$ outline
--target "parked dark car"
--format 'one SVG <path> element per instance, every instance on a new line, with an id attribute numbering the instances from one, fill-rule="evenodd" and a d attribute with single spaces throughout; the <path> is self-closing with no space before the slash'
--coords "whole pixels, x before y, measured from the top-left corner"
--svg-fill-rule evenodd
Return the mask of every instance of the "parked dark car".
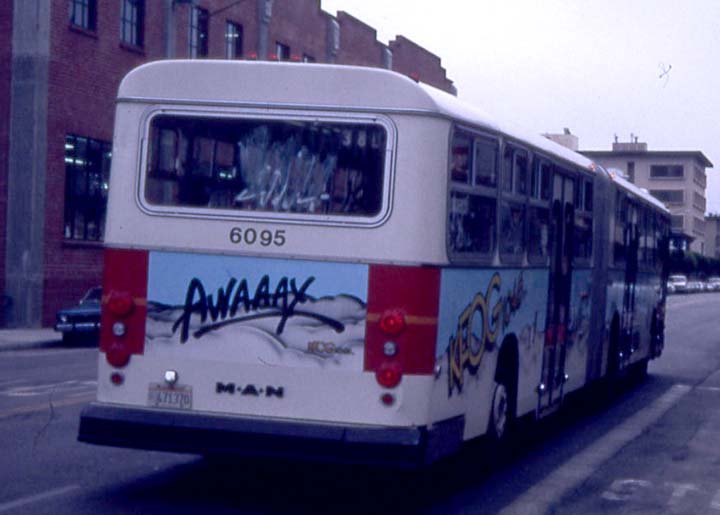
<path id="1" fill-rule="evenodd" d="M 95 343 L 98 341 L 100 324 L 102 291 L 101 287 L 94 287 L 88 290 L 76 306 L 58 311 L 56 315 L 55 331 L 62 332 L 63 343 Z"/>

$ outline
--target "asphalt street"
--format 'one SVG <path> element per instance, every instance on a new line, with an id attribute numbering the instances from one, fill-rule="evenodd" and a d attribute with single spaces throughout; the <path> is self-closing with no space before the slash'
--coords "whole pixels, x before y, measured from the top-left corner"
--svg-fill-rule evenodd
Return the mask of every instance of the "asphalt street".
<path id="1" fill-rule="evenodd" d="M 76 442 L 79 411 L 94 395 L 97 350 L 90 348 L 66 348 L 55 341 L 42 347 L 0 352 L 0 514 L 191 513 L 425 513 L 450 514 L 483 513 L 544 513 L 593 515 L 603 513 L 720 513 L 720 378 L 720 293 L 671 297 L 668 306 L 667 345 L 663 356 L 650 365 L 650 377 L 613 395 L 587 395 L 572 397 L 560 414 L 523 427 L 513 447 L 501 453 L 482 442 L 469 446 L 463 453 L 421 474 L 374 468 L 244 460 L 219 464 L 201 457 L 92 446 Z"/>

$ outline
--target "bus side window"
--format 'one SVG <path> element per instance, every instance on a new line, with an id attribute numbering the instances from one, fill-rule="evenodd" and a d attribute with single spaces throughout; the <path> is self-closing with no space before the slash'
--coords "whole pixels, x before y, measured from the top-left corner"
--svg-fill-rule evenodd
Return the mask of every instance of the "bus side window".
<path id="1" fill-rule="evenodd" d="M 523 203 L 502 201 L 500 211 L 500 232 L 501 236 L 500 243 L 500 254 L 507 258 L 513 256 L 522 256 L 524 249 L 525 206 Z"/>
<path id="2" fill-rule="evenodd" d="M 504 149 L 503 156 L 502 176 L 501 178 L 502 190 L 505 192 L 512 192 L 513 188 L 513 170 L 514 166 L 513 151 L 513 147 L 507 144 Z"/>
<path id="3" fill-rule="evenodd" d="M 549 218 L 549 210 L 547 207 L 531 206 L 529 208 L 529 214 L 528 218 L 529 224 L 528 255 L 528 260 L 532 263 L 545 263 L 548 256 L 549 230 L 550 219 Z"/>
<path id="4" fill-rule="evenodd" d="M 451 158 L 451 177 L 453 181 L 464 184 L 469 184 L 470 180 L 472 139 L 469 135 L 458 131 L 454 135 L 453 140 Z"/>
<path id="5" fill-rule="evenodd" d="M 548 202 L 550 198 L 550 191 L 552 164 L 547 160 L 539 157 L 534 159 L 530 179 L 530 203 L 528 209 L 528 262 L 535 264 L 546 264 L 548 259 L 549 251 L 550 213 Z"/>
<path id="6" fill-rule="evenodd" d="M 528 157 L 526 152 L 517 150 L 514 152 L 513 167 L 513 175 L 515 179 L 514 192 L 519 195 L 525 195 L 529 192 L 527 191 L 528 173 Z"/>
<path id="7" fill-rule="evenodd" d="M 613 239 L 613 260 L 615 265 L 620 266 L 624 266 L 626 257 L 625 238 L 625 229 L 627 213 L 627 200 L 625 196 L 622 192 L 618 191 L 616 195 L 614 232 Z"/>
<path id="8" fill-rule="evenodd" d="M 454 253 L 491 254 L 495 247 L 495 236 L 496 200 L 485 196 L 453 191 L 450 200 L 449 233 L 449 250 Z"/>
<path id="9" fill-rule="evenodd" d="M 592 205 L 592 181 L 586 178 L 579 178 L 576 193 L 575 206 L 574 251 L 574 256 L 579 262 L 589 264 L 592 256 L 592 240 L 593 228 Z"/>
<path id="10" fill-rule="evenodd" d="M 508 142 L 504 147 L 502 176 L 502 202 L 500 206 L 499 247 L 501 261 L 509 263 L 521 263 L 525 250 L 525 236 L 526 210 L 529 174 L 528 157 L 527 152 Z"/>
<path id="11" fill-rule="evenodd" d="M 475 174 L 474 183 L 477 186 L 483 186 L 493 188 L 497 187 L 497 170 L 498 148 L 497 143 L 489 139 L 483 138 L 475 138 L 474 169 Z"/>
<path id="12" fill-rule="evenodd" d="M 465 131 L 455 130 L 452 141 L 450 152 L 451 181 L 448 214 L 448 251 L 451 256 L 459 254 L 468 258 L 487 258 L 493 255 L 496 247 L 497 189 L 498 141 L 488 137 L 477 136 Z"/>

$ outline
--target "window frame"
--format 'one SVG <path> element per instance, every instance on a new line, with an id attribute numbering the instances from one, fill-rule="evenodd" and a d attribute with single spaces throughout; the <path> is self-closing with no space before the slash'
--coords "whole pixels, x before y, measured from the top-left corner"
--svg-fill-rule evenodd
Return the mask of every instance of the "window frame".
<path id="1" fill-rule="evenodd" d="M 386 140 L 383 152 L 383 177 L 381 182 L 382 194 L 379 212 L 372 217 L 330 215 L 261 211 L 244 211 L 236 209 L 226 209 L 163 205 L 153 204 L 145 199 L 145 190 L 147 181 L 150 145 L 144 142 L 140 157 L 141 163 L 137 170 L 140 175 L 135 194 L 136 205 L 146 214 L 165 217 L 229 220 L 251 222 L 280 222 L 292 225 L 356 227 L 378 227 L 386 222 L 392 211 L 392 204 L 397 138 L 397 129 L 388 117 L 379 113 L 360 113 L 324 114 L 288 113 L 281 110 L 266 110 L 249 108 L 216 110 L 211 108 L 191 108 L 185 109 L 170 105 L 160 105 L 145 114 L 140 126 L 139 141 L 150 142 L 152 123 L 156 116 L 177 116 L 185 118 L 209 118 L 223 120 L 266 120 L 270 122 L 280 122 L 284 121 L 380 125 L 385 131 Z"/>
<path id="2" fill-rule="evenodd" d="M 523 265 L 527 258 L 528 244 L 528 225 L 529 200 L 532 178 L 532 170 L 531 151 L 526 146 L 506 138 L 502 140 L 498 189 L 499 196 L 497 230 L 504 231 L 503 224 L 504 209 L 507 207 L 511 210 L 518 207 L 522 210 L 521 244 L 509 253 L 500 243 L 499 233 L 496 238 L 498 242 L 498 253 L 501 265 Z M 518 161 L 523 159 L 525 160 L 524 181 L 524 188 L 521 188 L 518 180 L 520 167 Z M 506 159 L 508 151 L 510 152 L 510 160 Z"/>
<path id="3" fill-rule="evenodd" d="M 553 178 L 555 163 L 551 158 L 536 152 L 533 156 L 530 171 L 527 212 L 527 234 L 526 247 L 528 264 L 535 266 L 549 266 L 550 261 L 550 249 L 551 209 Z M 536 218 L 532 214 L 541 210 L 545 213 L 547 222 L 546 227 L 546 237 L 544 255 L 532 252 L 535 246 L 530 243 L 534 241 L 532 228 L 533 222 Z M 547 181 L 543 190 L 543 177 L 547 177 Z M 542 236 L 541 245 L 537 248 L 542 248 Z"/>
<path id="4" fill-rule="evenodd" d="M 104 241 L 110 171 L 110 166 L 112 158 L 112 147 L 111 142 L 73 134 L 65 134 L 65 181 L 63 235 L 64 241 L 83 242 L 100 242 Z M 100 179 L 95 192 L 91 192 L 91 178 Z M 81 236 L 76 236 L 77 230 L 78 214 L 82 219 Z M 96 238 L 90 234 L 91 222 L 95 222 Z M 83 185 L 84 192 L 72 191 L 77 189 L 78 184 Z M 84 142 L 84 152 L 78 152 L 82 142 Z M 93 162 L 92 158 L 99 158 L 99 162 Z M 89 216 L 88 213 L 93 214 L 93 209 L 95 216 Z M 91 147 L 96 147 L 94 152 Z M 81 181 L 77 182 L 79 177 Z"/>
<path id="5" fill-rule="evenodd" d="M 576 180 L 575 188 L 574 211 L 573 263 L 582 266 L 588 266 L 592 263 L 594 252 L 594 231 L 595 233 L 593 212 L 594 198 L 594 177 L 578 170 L 575 173 Z M 588 249 L 584 254 L 579 254 L 580 247 L 580 239 L 581 232 L 579 229 L 580 225 L 587 227 L 589 232 Z"/>
<path id="6" fill-rule="evenodd" d="M 209 54 L 209 14 L 208 10 L 197 6 L 192 6 L 189 18 L 189 45 L 188 58 L 193 59 L 206 58 Z"/>
<path id="7" fill-rule="evenodd" d="M 225 29 L 225 59 L 242 59 L 244 51 L 244 28 L 242 24 L 230 20 L 226 20 Z"/>
<path id="8" fill-rule="evenodd" d="M 121 14 L 120 20 L 121 22 L 120 33 L 121 43 L 139 48 L 144 48 L 145 0 L 121 0 Z M 126 29 L 129 29 L 129 38 L 126 40 Z"/>
<path id="9" fill-rule="evenodd" d="M 491 264 L 497 254 L 498 245 L 497 228 L 499 213 L 498 195 L 500 172 L 500 159 L 502 144 L 501 138 L 497 135 L 460 124 L 453 124 L 449 133 L 448 148 L 447 183 L 446 236 L 446 250 L 449 261 L 454 264 Z M 485 199 L 493 212 L 493 224 L 490 234 L 491 241 L 487 252 L 469 252 L 456 250 L 451 243 L 452 229 L 451 219 L 453 215 L 452 208 L 455 194 L 468 195 L 468 200 L 472 197 L 481 202 Z M 476 151 L 476 141 L 488 144 L 495 149 L 494 164 L 494 186 L 477 182 Z M 468 150 L 467 181 L 453 180 L 453 168 L 454 160 L 453 151 L 455 139 L 460 134 L 470 139 L 470 145 Z"/>
<path id="10" fill-rule="evenodd" d="M 666 205 L 673 206 L 685 206 L 687 201 L 684 189 L 650 189 L 649 192 L 652 196 L 661 202 Z M 666 194 L 679 194 L 680 199 L 674 199 L 662 198 L 660 197 Z M 659 193 L 661 196 L 658 196 Z"/>
<path id="11" fill-rule="evenodd" d="M 69 0 L 69 22 L 71 27 L 90 32 L 97 32 L 97 0 Z"/>
<path id="12" fill-rule="evenodd" d="M 681 164 L 650 164 L 649 178 L 652 180 L 676 180 L 681 181 L 685 179 L 685 166 Z M 669 173 L 666 175 L 661 175 L 653 172 L 660 169 L 666 169 Z M 672 169 L 679 169 L 681 173 L 678 175 L 670 175 L 669 172 Z"/>
<path id="13" fill-rule="evenodd" d="M 289 61 L 291 58 L 291 47 L 283 42 L 276 41 L 275 46 L 275 53 L 277 61 Z"/>

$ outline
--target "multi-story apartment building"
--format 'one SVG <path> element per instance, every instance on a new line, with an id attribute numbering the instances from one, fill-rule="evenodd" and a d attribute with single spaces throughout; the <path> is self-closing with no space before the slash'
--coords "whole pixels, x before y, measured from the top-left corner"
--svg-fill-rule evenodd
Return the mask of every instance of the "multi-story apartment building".
<path id="1" fill-rule="evenodd" d="M 647 143 L 639 142 L 634 136 L 631 142 L 614 142 L 611 151 L 582 151 L 582 153 L 608 169 L 614 169 L 620 171 L 639 187 L 647 189 L 651 194 L 666 204 L 671 213 L 674 244 L 680 248 L 688 248 L 695 252 L 704 254 L 706 245 L 706 224 L 705 220 L 706 202 L 705 192 L 707 184 L 706 177 L 706 169 L 714 166 L 701 151 L 694 150 L 682 151 L 656 151 L 648 150 Z"/>
<path id="2" fill-rule="evenodd" d="M 148 61 L 167 58 L 264 59 L 345 64 L 389 68 L 450 92 L 455 90 L 436 56 L 401 35 L 387 45 L 377 41 L 376 30 L 342 11 L 335 16 L 323 11 L 319 0 L 0 0 L 0 293 L 10 297 L 11 308 L 1 313 L 0 325 L 52 325 L 56 310 L 76 300 L 85 289 L 101 282 L 103 233 L 110 166 L 115 96 L 120 80 L 130 69 Z"/>

